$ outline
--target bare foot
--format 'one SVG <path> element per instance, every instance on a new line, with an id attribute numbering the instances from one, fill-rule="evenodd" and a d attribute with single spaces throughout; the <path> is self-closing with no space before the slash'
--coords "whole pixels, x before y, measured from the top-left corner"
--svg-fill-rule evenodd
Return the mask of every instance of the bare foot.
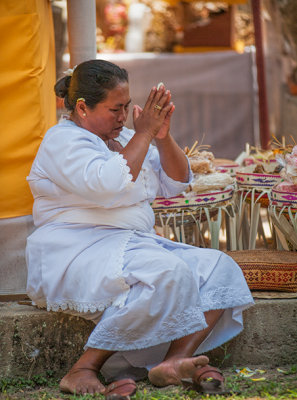
<path id="1" fill-rule="evenodd" d="M 92 369 L 84 368 L 72 368 L 62 379 L 60 383 L 60 387 L 61 391 L 69 393 L 78 394 L 96 394 L 104 392 L 105 388 L 97 378 L 97 371 Z"/>
<path id="2" fill-rule="evenodd" d="M 199 357 L 183 358 L 171 358 L 164 361 L 155 367 L 150 370 L 148 376 L 150 381 L 153 385 L 161 387 L 171 385 L 181 385 L 181 379 L 191 378 L 196 370 L 201 367 L 208 364 L 209 360 L 207 356 L 197 356 Z"/>

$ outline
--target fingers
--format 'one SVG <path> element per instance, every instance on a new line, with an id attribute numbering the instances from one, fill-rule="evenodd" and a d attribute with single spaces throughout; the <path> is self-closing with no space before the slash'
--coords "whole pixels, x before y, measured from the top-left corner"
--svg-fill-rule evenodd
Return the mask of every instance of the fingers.
<path id="1" fill-rule="evenodd" d="M 145 112 L 152 108 L 156 103 L 153 104 L 154 98 L 157 92 L 156 86 L 155 88 L 154 86 L 151 90 L 148 98 L 143 109 Z"/>
<path id="2" fill-rule="evenodd" d="M 142 108 L 138 105 L 134 105 L 133 110 L 133 120 L 136 120 L 139 116 L 142 111 Z"/>
<path id="3" fill-rule="evenodd" d="M 171 107 L 167 113 L 166 118 L 170 118 L 173 113 L 175 109 L 175 106 L 171 101 L 170 106 Z"/>
<path id="4" fill-rule="evenodd" d="M 170 118 L 173 113 L 175 109 L 173 102 L 170 102 L 170 103 L 166 105 L 160 110 L 159 111 L 159 118 L 163 118 L 162 117 L 165 119 Z"/>
<path id="5" fill-rule="evenodd" d="M 171 96 L 171 94 L 169 90 L 165 90 L 165 87 L 163 83 L 158 89 L 155 87 L 152 88 L 144 108 L 144 112 L 150 111 L 159 112 L 165 107 L 170 104 Z M 168 108 L 167 111 L 165 112 L 168 112 Z"/>
<path id="6" fill-rule="evenodd" d="M 156 113 L 159 119 L 163 119 L 165 120 L 170 119 L 170 118 L 173 113 L 175 109 L 175 107 L 173 103 L 171 101 L 169 104 L 165 106 L 160 110 L 156 110 Z"/>
<path id="7" fill-rule="evenodd" d="M 171 101 L 171 94 L 169 90 L 166 90 L 163 84 L 158 89 L 155 87 L 152 88 L 145 105 L 143 111 L 137 104 L 133 108 L 133 120 L 135 131 L 141 132 L 145 131 L 149 132 L 152 137 L 154 137 L 159 134 L 163 137 L 169 131 L 170 119 L 175 107 Z"/>
<path id="8" fill-rule="evenodd" d="M 164 85 L 162 85 L 159 90 L 155 97 L 155 99 L 157 103 L 154 107 L 155 112 L 158 112 L 160 116 L 164 116 L 165 117 L 170 111 L 172 115 L 173 109 L 172 111 L 173 103 L 169 100 L 171 100 L 171 93 L 169 90 L 165 90 L 165 89 Z"/>
<path id="9" fill-rule="evenodd" d="M 159 107 L 163 108 L 162 109 L 170 103 L 171 98 L 171 94 L 169 90 L 165 90 L 165 86 L 163 85 L 161 85 L 159 89 L 156 93 L 154 98 L 153 103 L 155 100 L 155 103 L 154 108 L 160 111 L 162 110 Z M 158 107 L 156 108 L 155 106 L 157 105 Z"/>

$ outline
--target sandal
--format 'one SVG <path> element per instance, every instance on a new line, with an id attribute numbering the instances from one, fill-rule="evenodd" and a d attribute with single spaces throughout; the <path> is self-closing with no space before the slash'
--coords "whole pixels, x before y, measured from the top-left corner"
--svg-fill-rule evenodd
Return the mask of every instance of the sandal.
<path id="1" fill-rule="evenodd" d="M 122 379 L 118 381 L 116 381 L 108 385 L 103 393 L 106 399 L 107 400 L 127 400 L 136 392 L 137 388 L 135 381 L 131 379 Z"/>
<path id="2" fill-rule="evenodd" d="M 182 379 L 183 386 L 187 389 L 195 390 L 195 391 L 203 393 L 212 395 L 213 394 L 231 394 L 231 392 L 225 389 L 224 382 L 224 378 L 222 372 L 216 368 L 209 365 L 203 367 L 197 368 L 192 378 L 188 379 Z"/>

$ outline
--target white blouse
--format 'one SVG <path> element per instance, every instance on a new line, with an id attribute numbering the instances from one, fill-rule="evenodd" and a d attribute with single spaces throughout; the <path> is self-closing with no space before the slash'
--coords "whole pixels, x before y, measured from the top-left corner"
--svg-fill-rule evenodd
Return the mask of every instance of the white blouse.
<path id="1" fill-rule="evenodd" d="M 122 277 L 123 266 L 126 246 L 132 235 L 154 235 L 154 214 L 150 204 L 157 195 L 169 197 L 179 194 L 187 187 L 188 183 L 177 182 L 167 176 L 161 166 L 157 147 L 150 145 L 140 173 L 133 183 L 129 167 L 121 154 L 109 150 L 103 140 L 69 120 L 63 120 L 47 132 L 41 144 L 27 179 L 34 197 L 33 217 L 37 230 L 28 238 L 26 254 L 28 269 L 27 292 L 37 305 L 53 310 L 70 308 L 79 311 L 89 311 L 102 310 L 112 304 L 122 305 L 130 289 Z M 128 143 L 134 132 L 125 127 L 117 140 L 124 146 Z M 79 287 L 90 287 L 89 291 L 80 294 Z M 83 273 L 84 264 L 88 266 L 88 275 Z"/>
<path id="2" fill-rule="evenodd" d="M 33 217 L 35 225 L 39 226 L 49 221 L 56 220 L 67 222 L 89 222 L 95 215 L 94 208 L 99 213 L 99 208 L 104 211 L 94 223 L 101 225 L 106 225 L 149 232 L 154 226 L 154 217 L 150 204 L 156 196 L 172 197 L 182 192 L 190 184 L 175 181 L 166 175 L 160 164 L 159 154 L 155 146 L 151 144 L 138 177 L 134 183 L 127 162 L 121 154 L 109 150 L 104 141 L 92 133 L 79 127 L 70 120 L 64 120 L 49 130 L 45 136 L 32 167 L 28 180 L 34 197 Z M 118 139 L 124 148 L 133 135 L 133 131 L 124 127 Z M 129 216 L 131 223 L 131 227 L 127 222 Z M 82 210 L 88 210 L 83 215 Z M 124 222 L 120 221 L 123 216 Z M 80 214 L 76 211 L 80 209 Z"/>

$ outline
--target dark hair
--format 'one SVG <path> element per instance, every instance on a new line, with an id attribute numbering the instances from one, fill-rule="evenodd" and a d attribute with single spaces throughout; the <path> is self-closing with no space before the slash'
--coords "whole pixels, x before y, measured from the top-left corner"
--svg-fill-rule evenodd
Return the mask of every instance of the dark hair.
<path id="1" fill-rule="evenodd" d="M 109 91 L 115 88 L 120 82 L 128 82 L 128 74 L 126 70 L 110 62 L 103 60 L 90 60 L 77 65 L 74 70 L 72 76 L 66 76 L 58 80 L 54 87 L 55 92 L 58 97 L 63 98 L 65 106 L 68 110 L 73 111 L 75 107 L 78 98 L 84 98 L 87 106 L 93 108 L 99 103 L 105 100 Z"/>

